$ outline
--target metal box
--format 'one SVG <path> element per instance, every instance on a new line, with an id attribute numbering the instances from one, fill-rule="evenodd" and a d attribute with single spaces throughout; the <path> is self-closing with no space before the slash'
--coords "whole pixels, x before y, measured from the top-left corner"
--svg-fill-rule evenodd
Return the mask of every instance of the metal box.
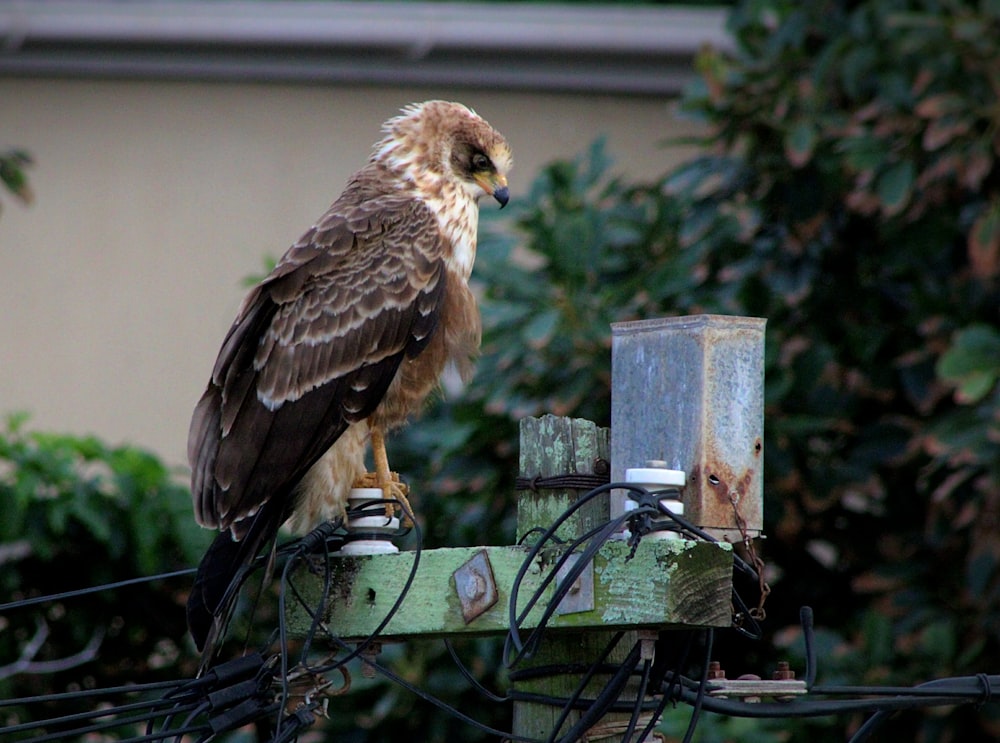
<path id="1" fill-rule="evenodd" d="M 660 460 L 669 468 L 685 471 L 688 480 L 682 494 L 686 518 L 720 539 L 736 543 L 759 535 L 762 525 L 763 408 L 765 319 L 714 315 L 699 315 L 612 324 L 612 391 L 611 458 L 613 481 L 623 481 L 627 468 L 644 467 L 649 460 Z M 612 513 L 620 513 L 625 497 L 623 492 L 612 505 Z"/>

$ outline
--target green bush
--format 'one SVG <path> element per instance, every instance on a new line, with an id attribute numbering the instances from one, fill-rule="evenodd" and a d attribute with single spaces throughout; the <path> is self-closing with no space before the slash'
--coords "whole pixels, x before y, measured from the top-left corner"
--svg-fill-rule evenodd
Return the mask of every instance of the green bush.
<path id="1" fill-rule="evenodd" d="M 27 431 L 24 416 L 10 416 L 0 434 L 0 555 L 0 603 L 16 602 L 189 568 L 199 560 L 211 537 L 192 521 L 189 491 L 153 454 L 131 446 L 111 447 L 95 438 Z M 190 576 L 126 586 L 4 611 L 0 636 L 0 654 L 5 664 L 21 657 L 31 662 L 24 670 L 0 678 L 0 698 L 11 698 L 193 675 L 197 662 L 185 637 L 184 604 Z M 80 665 L 65 661 L 89 646 L 94 655 Z M 25 656 L 25 649 L 42 632 L 46 639 L 35 654 Z M 58 667 L 43 674 L 36 671 L 40 663 Z M 68 705 L 52 707 L 62 715 Z"/>
<path id="2" fill-rule="evenodd" d="M 477 374 L 468 389 L 440 401 L 392 443 L 392 462 L 410 480 L 427 547 L 512 542 L 518 419 L 550 412 L 609 422 L 609 322 L 666 315 L 713 312 L 767 317 L 764 553 L 773 586 L 763 640 L 755 644 L 719 633 L 716 655 L 730 674 L 762 673 L 783 656 L 801 667 L 797 609 L 806 603 L 817 611 L 821 683 L 913 684 L 943 676 L 995 671 L 1000 667 L 1000 551 L 996 537 L 1000 500 L 1000 86 L 1000 9 L 996 4 L 889 0 L 849 3 L 759 0 L 740 3 L 729 21 L 738 46 L 731 59 L 707 50 L 699 59 L 702 80 L 684 96 L 683 109 L 706 126 L 698 157 L 651 183 L 611 177 L 601 144 L 574 163 L 553 163 L 507 211 L 512 222 L 485 223 L 475 274 L 483 284 L 484 347 Z M 330 701 L 331 726 L 358 741 L 389 740 L 408 734 L 426 741 L 486 737 L 378 680 L 359 684 L 359 693 Z M 407 678 L 497 727 L 509 726 L 509 708 L 480 702 L 435 643 L 410 643 L 387 652 Z M 990 706 L 901 715 L 891 726 L 894 740 L 977 740 L 1000 735 L 996 712 Z M 841 741 L 860 719 L 828 719 L 782 724 L 708 719 L 700 739 Z M 488 684 L 500 675 L 496 642 L 475 639 L 460 649 Z M 664 730 L 677 733 L 683 707 L 664 722 Z M 113 530 L 97 540 L 102 555 L 113 549 Z M 115 554 L 142 555 L 138 544 Z M 179 519 L 191 524 L 186 499 Z"/>
<path id="3" fill-rule="evenodd" d="M 774 574 L 766 638 L 758 644 L 721 637 L 718 654 L 731 673 L 768 673 L 768 663 L 798 654 L 797 607 L 814 606 L 823 640 L 819 680 L 907 685 L 938 677 L 995 670 L 1000 664 L 1000 611 L 996 528 L 1000 502 L 1000 101 L 1000 8 L 993 4 L 916 2 L 802 3 L 762 0 L 738 5 L 729 21 L 738 49 L 731 58 L 707 50 L 700 58 L 701 81 L 684 95 L 683 110 L 705 124 L 700 155 L 653 184 L 610 178 L 601 146 L 576 163 L 553 163 L 512 210 L 517 236 L 499 230 L 482 237 L 476 273 L 484 286 L 484 351 L 475 380 L 459 399 L 448 400 L 405 433 L 412 459 L 401 470 L 428 466 L 417 495 L 434 539 L 509 543 L 518 418 L 549 412 L 609 421 L 609 321 L 705 312 L 767 316 L 764 554 Z M 961 708 L 949 714 L 902 715 L 893 732 L 900 739 L 957 739 L 1000 734 L 991 709 Z M 759 728 L 758 740 L 840 740 L 858 720 L 823 720 L 786 726 L 782 735 Z"/>
<path id="4" fill-rule="evenodd" d="M 0 154 L 0 183 L 6 191 L 12 195 L 23 204 L 30 204 L 33 199 L 33 194 L 24 171 L 34 163 L 31 157 L 25 150 L 13 149 Z"/>

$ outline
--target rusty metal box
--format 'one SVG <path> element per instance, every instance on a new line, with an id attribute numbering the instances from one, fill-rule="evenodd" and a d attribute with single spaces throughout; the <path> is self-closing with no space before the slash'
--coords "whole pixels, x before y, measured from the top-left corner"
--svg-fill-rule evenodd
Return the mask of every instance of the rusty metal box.
<path id="1" fill-rule="evenodd" d="M 650 460 L 664 461 L 667 467 L 684 471 L 688 478 L 683 493 L 686 517 L 718 538 L 733 542 L 742 541 L 741 526 L 751 538 L 759 535 L 762 525 L 763 412 L 764 388 L 764 319 L 714 315 L 699 315 L 612 324 L 612 401 L 611 446 L 612 480 L 624 481 L 627 468 L 642 467 Z M 616 514 L 623 505 L 624 495 L 611 507 Z"/>

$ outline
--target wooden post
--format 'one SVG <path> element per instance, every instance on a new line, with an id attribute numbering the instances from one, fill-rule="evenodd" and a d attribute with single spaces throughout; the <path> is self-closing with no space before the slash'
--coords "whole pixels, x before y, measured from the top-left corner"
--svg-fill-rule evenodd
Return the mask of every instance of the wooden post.
<path id="1" fill-rule="evenodd" d="M 313 612 L 320 611 L 324 626 L 345 642 L 359 642 L 378 630 L 380 641 L 404 641 L 420 638 L 499 634 L 509 631 L 509 608 L 514 580 L 528 556 L 532 527 L 548 528 L 582 493 L 575 490 L 540 491 L 519 496 L 518 535 L 526 536 L 525 544 L 424 550 L 414 573 L 414 552 L 356 556 L 333 554 L 329 565 L 332 590 L 324 606 L 324 572 L 303 564 L 292 576 L 296 589 L 285 613 L 289 637 L 304 637 L 314 626 Z M 620 661 L 633 645 L 636 630 L 729 626 L 731 620 L 732 558 L 730 545 L 679 540 L 642 540 L 634 551 L 622 539 L 604 543 L 592 562 L 593 592 L 590 604 L 550 616 L 538 653 L 519 668 L 570 663 L 591 664 L 598 658 L 612 632 L 627 632 L 609 663 Z M 522 422 L 521 474 L 526 477 L 592 473 L 608 458 L 608 431 L 586 421 L 547 416 Z M 518 702 L 513 713 L 516 734 L 548 739 L 561 711 L 558 707 Z M 519 614 L 566 548 L 555 546 L 536 556 L 521 581 L 517 604 Z M 582 509 L 558 532 L 565 540 L 608 521 L 609 498 Z M 517 682 L 516 689 L 565 698 L 574 691 L 580 675 L 574 674 Z M 533 609 L 518 623 L 523 634 L 538 626 L 557 589 L 550 583 Z M 611 714 L 599 722 L 606 735 L 591 730 L 589 741 L 621 740 L 625 715 Z M 391 621 L 381 626 L 403 592 L 412 573 L 413 580 Z M 585 692 L 588 697 L 605 684 L 604 675 Z M 565 729 L 580 717 L 574 711 L 560 728 Z"/>
<path id="2" fill-rule="evenodd" d="M 571 474 L 590 474 L 607 466 L 609 461 L 609 432 L 589 421 L 549 416 L 521 420 L 520 437 L 520 474 L 522 478 L 548 477 Z M 586 665 L 596 661 L 615 633 L 608 631 L 552 631 L 546 635 L 535 656 L 518 665 L 518 671 L 577 662 Z M 523 491 L 518 500 L 518 539 L 536 528 L 547 528 L 587 490 L 547 489 L 537 492 Z M 558 726 L 562 734 L 580 719 L 581 712 L 573 709 L 559 725 L 563 707 L 519 701 L 514 703 L 513 734 L 539 739 L 547 739 Z M 580 674 L 561 673 L 515 683 L 513 689 L 566 700 L 572 696 L 580 681 Z M 564 523 L 558 534 L 562 539 L 573 539 L 610 518 L 610 493 L 581 508 L 576 517 Z M 609 713 L 592 728 L 587 741 L 620 740 L 629 717 L 627 713 Z M 608 658 L 609 663 L 622 663 L 636 641 L 637 632 L 628 630 Z M 594 697 L 609 677 L 599 673 L 588 686 L 584 696 Z M 629 686 L 624 697 L 635 696 L 636 691 Z"/>

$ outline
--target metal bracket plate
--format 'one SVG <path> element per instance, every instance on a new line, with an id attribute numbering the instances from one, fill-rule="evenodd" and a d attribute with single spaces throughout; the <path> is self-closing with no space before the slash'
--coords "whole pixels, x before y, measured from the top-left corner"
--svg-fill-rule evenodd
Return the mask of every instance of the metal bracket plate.
<path id="1" fill-rule="evenodd" d="M 555 613 L 559 615 L 591 611 L 595 608 L 593 565 L 591 560 L 572 584 L 556 608 Z M 556 574 L 556 587 L 562 586 L 579 559 L 579 555 L 574 554 L 570 556 Z"/>
<path id="2" fill-rule="evenodd" d="M 498 601 L 498 593 L 491 564 L 485 550 L 480 550 L 454 572 L 453 577 L 465 624 L 469 624 L 493 606 Z"/>

